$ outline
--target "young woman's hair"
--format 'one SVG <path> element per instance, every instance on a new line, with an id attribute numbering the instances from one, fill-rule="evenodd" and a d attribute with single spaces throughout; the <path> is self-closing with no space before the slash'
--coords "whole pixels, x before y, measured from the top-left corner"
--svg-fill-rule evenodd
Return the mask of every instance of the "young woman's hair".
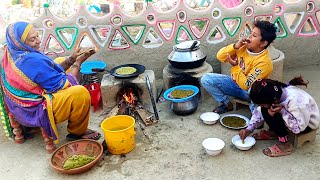
<path id="1" fill-rule="evenodd" d="M 254 82 L 251 88 L 250 93 L 250 98 L 254 104 L 270 104 L 277 103 L 276 101 L 280 99 L 282 94 L 282 88 L 288 86 L 287 84 L 275 80 L 267 79 L 261 79 L 263 80 L 258 80 Z M 306 82 L 304 81 L 302 76 L 301 75 L 298 77 L 294 77 L 289 83 L 289 85 L 303 85 L 307 87 L 308 81 Z"/>
<path id="2" fill-rule="evenodd" d="M 271 43 L 276 39 L 276 33 L 277 29 L 276 26 L 268 21 L 255 21 L 254 24 L 254 26 L 260 29 L 262 38 L 261 41 L 265 41 L 264 40 L 268 42 L 267 46 L 264 48 L 267 48 L 270 44 Z"/>

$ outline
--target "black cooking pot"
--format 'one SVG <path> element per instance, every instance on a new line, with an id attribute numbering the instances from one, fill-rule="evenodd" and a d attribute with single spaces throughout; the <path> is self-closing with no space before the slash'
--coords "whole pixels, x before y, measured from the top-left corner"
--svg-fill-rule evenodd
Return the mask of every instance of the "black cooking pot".
<path id="1" fill-rule="evenodd" d="M 145 72 L 145 66 L 138 64 L 122 64 L 124 65 L 120 65 L 113 68 L 108 72 L 116 78 L 122 79 L 131 78 L 137 77 L 139 75 Z M 132 67 L 136 69 L 136 72 L 132 73 L 133 74 L 121 75 L 117 74 L 116 71 L 118 69 L 122 67 Z"/>
<path id="2" fill-rule="evenodd" d="M 174 46 L 173 47 L 173 51 L 169 54 L 168 59 L 170 63 L 174 68 L 183 69 L 190 69 L 199 67 L 203 64 L 206 59 L 207 55 L 206 52 L 201 49 L 200 48 L 200 41 L 189 41 L 181 42 L 181 43 Z"/>

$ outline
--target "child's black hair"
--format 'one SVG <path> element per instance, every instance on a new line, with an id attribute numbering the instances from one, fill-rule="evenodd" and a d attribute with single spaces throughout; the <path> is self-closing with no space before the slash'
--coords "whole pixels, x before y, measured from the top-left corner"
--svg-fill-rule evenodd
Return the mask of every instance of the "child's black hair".
<path id="1" fill-rule="evenodd" d="M 282 93 L 282 88 L 288 86 L 287 84 L 275 80 L 267 79 L 261 79 L 263 80 L 258 80 L 254 82 L 251 88 L 250 93 L 250 98 L 254 104 L 270 104 L 279 103 L 278 100 L 280 100 Z M 308 81 L 306 82 L 304 81 L 302 76 L 301 75 L 298 77 L 296 77 L 292 79 L 289 83 L 289 85 L 303 85 L 307 87 Z"/>
<path id="2" fill-rule="evenodd" d="M 262 38 L 261 41 L 266 41 L 269 43 L 264 47 L 267 48 L 276 38 L 276 33 L 277 29 L 275 25 L 274 24 L 269 22 L 270 21 L 265 21 L 259 20 L 261 21 L 256 21 L 254 22 L 254 26 L 260 29 Z"/>

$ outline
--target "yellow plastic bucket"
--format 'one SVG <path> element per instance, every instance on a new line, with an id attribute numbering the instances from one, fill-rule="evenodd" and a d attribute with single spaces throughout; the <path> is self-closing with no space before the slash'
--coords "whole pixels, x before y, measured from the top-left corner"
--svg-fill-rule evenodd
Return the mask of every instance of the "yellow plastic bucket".
<path id="1" fill-rule="evenodd" d="M 101 127 L 104 133 L 104 138 L 105 138 L 108 149 L 108 151 L 112 154 L 124 154 L 129 152 L 134 149 L 135 143 L 135 129 L 134 131 L 135 120 L 133 117 L 126 115 L 117 115 L 106 119 L 102 122 Z"/>

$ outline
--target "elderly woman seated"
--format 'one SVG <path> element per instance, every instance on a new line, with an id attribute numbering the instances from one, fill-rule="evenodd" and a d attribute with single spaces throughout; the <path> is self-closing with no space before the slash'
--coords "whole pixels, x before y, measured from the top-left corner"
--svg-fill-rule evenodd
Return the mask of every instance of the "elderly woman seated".
<path id="1" fill-rule="evenodd" d="M 41 127 L 46 134 L 57 143 L 59 138 L 56 125 L 64 121 L 68 120 L 68 124 L 67 129 L 69 133 L 66 137 L 72 140 L 83 138 L 94 139 L 99 139 L 101 135 L 98 132 L 88 129 L 90 105 L 90 97 L 89 93 L 85 87 L 79 85 L 79 80 L 81 76 L 79 71 L 81 64 L 96 51 L 87 51 L 84 53 L 79 53 L 80 49 L 75 52 L 68 58 L 59 64 L 56 63 L 51 59 L 39 51 L 41 41 L 36 30 L 33 25 L 25 22 L 17 22 L 8 26 L 6 33 L 6 38 L 7 44 L 2 61 L 1 83 L 4 99 L 9 111 L 21 125 L 28 127 Z M 66 73 L 66 69 L 70 69 L 70 73 Z"/>

